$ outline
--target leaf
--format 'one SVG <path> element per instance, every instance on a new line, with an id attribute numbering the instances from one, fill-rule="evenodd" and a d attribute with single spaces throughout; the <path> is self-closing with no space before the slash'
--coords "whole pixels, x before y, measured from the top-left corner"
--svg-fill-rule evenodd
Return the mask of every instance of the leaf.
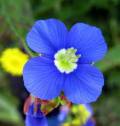
<path id="1" fill-rule="evenodd" d="M 108 52 L 103 60 L 97 63 L 96 62 L 96 66 L 100 68 L 101 70 L 105 72 L 106 71 L 120 65 L 120 45 L 119 45 L 117 46 L 116 46 L 109 50 L 109 52 Z"/>
<path id="2" fill-rule="evenodd" d="M 16 104 L 11 103 L 9 98 L 9 101 L 5 96 L 1 94 L 0 97 L 0 120 L 3 122 L 7 122 L 12 123 L 19 124 L 23 125 L 21 124 L 22 120 L 21 117 L 15 105 Z"/>

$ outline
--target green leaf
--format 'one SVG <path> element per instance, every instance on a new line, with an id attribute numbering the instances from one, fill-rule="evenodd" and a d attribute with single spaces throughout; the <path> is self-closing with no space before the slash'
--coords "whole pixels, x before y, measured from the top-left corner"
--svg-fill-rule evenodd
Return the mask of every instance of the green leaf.
<path id="1" fill-rule="evenodd" d="M 3 122 L 7 122 L 17 124 L 21 124 L 22 125 L 21 121 L 22 123 L 22 119 L 14 103 L 10 102 L 12 100 L 5 97 L 5 96 L 1 94 L 0 97 L 0 120 Z"/>
<path id="2" fill-rule="evenodd" d="M 96 66 L 98 66 L 101 70 L 105 72 L 106 71 L 110 69 L 120 65 L 120 45 L 116 46 L 109 50 L 109 52 L 108 52 L 103 60 L 97 63 L 96 62 Z"/>

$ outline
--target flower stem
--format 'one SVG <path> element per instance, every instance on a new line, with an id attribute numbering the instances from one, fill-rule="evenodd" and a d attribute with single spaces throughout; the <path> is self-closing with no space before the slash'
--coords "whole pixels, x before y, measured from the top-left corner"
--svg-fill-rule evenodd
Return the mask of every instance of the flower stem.
<path id="1" fill-rule="evenodd" d="M 11 29 L 14 33 L 16 36 L 16 37 L 20 39 L 20 41 L 28 54 L 32 57 L 36 55 L 30 50 L 25 41 L 23 37 L 22 39 L 22 37 L 17 30 L 17 28 L 15 28 L 11 22 L 10 18 L 8 16 L 7 20 L 8 24 L 11 28 Z"/>

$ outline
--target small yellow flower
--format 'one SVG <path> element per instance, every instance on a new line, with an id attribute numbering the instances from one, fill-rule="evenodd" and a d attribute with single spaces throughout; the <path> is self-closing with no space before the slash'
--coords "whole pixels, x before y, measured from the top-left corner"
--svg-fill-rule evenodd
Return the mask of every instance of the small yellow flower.
<path id="1" fill-rule="evenodd" d="M 81 115 L 81 120 L 84 124 L 90 116 L 90 113 L 84 105 L 79 105 L 78 108 Z"/>
<path id="2" fill-rule="evenodd" d="M 0 58 L 0 62 L 2 66 L 3 69 L 7 72 L 15 76 L 19 76 L 22 75 L 23 68 L 26 62 L 28 61 L 29 57 L 28 55 L 24 53 L 18 48 L 9 48 L 3 51 L 1 56 Z"/>
<path id="3" fill-rule="evenodd" d="M 70 126 L 72 125 L 68 122 L 66 122 L 61 126 Z"/>
<path id="4" fill-rule="evenodd" d="M 71 111 L 73 114 L 77 114 L 78 112 L 78 106 L 77 105 L 73 105 L 71 109 Z"/>
<path id="5" fill-rule="evenodd" d="M 71 125 L 74 126 L 80 126 L 81 122 L 82 121 L 78 118 L 75 118 L 77 119 L 73 119 L 71 122 Z"/>
<path id="6" fill-rule="evenodd" d="M 79 126 L 83 124 L 85 124 L 85 123 L 90 116 L 90 113 L 85 106 L 81 104 L 82 105 L 76 105 L 72 106 L 71 111 L 72 113 L 78 116 L 79 117 L 73 120 L 72 121 L 73 124 L 76 124 L 76 126 L 79 125 Z"/>

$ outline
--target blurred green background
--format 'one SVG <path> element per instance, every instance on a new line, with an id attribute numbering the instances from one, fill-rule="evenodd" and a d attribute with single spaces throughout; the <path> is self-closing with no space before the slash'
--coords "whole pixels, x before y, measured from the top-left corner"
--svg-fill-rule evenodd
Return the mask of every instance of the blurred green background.
<path id="1" fill-rule="evenodd" d="M 0 0 L 0 55 L 5 48 L 16 47 L 20 48 L 25 51 L 24 48 L 24 43 L 26 34 L 31 26 L 32 26 L 34 21 L 40 19 L 53 18 L 57 18 L 65 22 L 69 29 L 74 23 L 79 22 L 83 22 L 91 24 L 101 28 L 106 39 L 109 49 L 108 53 L 103 60 L 96 64 L 104 73 L 105 79 L 105 85 L 101 96 L 98 101 L 92 104 L 95 112 L 94 117 L 98 126 L 120 126 L 120 0 Z M 28 94 L 23 85 L 22 77 L 17 77 L 13 76 L 5 72 L 0 66 L 0 126 L 22 126 L 24 122 L 23 121 L 22 109 L 24 101 Z"/>

